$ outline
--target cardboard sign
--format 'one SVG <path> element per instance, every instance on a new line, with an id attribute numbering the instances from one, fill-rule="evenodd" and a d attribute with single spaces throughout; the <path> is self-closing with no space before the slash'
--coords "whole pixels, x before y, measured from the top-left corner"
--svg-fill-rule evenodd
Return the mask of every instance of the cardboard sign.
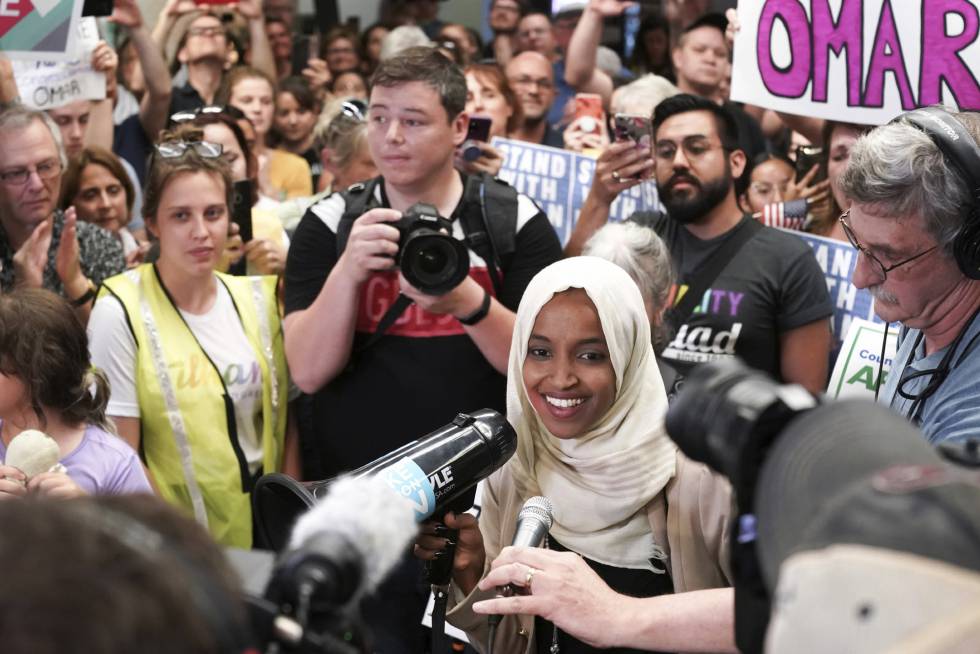
<path id="1" fill-rule="evenodd" d="M 851 321 L 833 370 L 827 391 L 828 396 L 835 398 L 859 398 L 874 399 L 876 384 L 880 372 L 882 386 L 892 365 L 897 348 L 898 328 L 890 328 L 885 346 L 884 361 L 880 360 L 885 327 L 882 323 L 874 323 L 856 317 Z"/>
<path id="2" fill-rule="evenodd" d="M 535 201 L 548 216 L 563 244 L 567 242 L 592 183 L 595 166 L 595 158 L 586 154 L 513 140 L 495 138 L 492 143 L 504 156 L 504 163 L 498 176 Z M 650 180 L 621 193 L 610 208 L 610 221 L 623 221 L 637 211 L 661 209 L 655 181 Z"/>
<path id="3" fill-rule="evenodd" d="M 97 25 L 93 16 L 80 19 L 77 27 L 76 58 L 68 61 L 45 59 L 39 59 L 34 61 L 18 60 L 11 61 L 20 98 L 25 105 L 41 110 L 56 108 L 78 100 L 95 100 L 104 99 L 106 95 L 106 81 L 104 73 L 93 70 L 91 63 L 91 54 L 99 40 Z"/>
<path id="4" fill-rule="evenodd" d="M 918 107 L 940 104 L 964 109 L 980 109 L 980 0 L 740 0 L 738 7 L 740 29 L 735 38 L 731 99 L 789 113 L 864 124 L 883 124 L 899 114 Z"/>
<path id="5" fill-rule="evenodd" d="M 64 60 L 74 57 L 76 37 L 83 4 L 82 0 L 0 0 L 0 51 L 10 59 L 29 59 Z"/>

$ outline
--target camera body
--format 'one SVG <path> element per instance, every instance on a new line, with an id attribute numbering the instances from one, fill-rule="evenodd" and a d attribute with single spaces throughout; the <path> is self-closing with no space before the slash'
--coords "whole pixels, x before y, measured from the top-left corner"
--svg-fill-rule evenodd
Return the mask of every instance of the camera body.
<path id="1" fill-rule="evenodd" d="M 469 253 L 464 242 L 452 236 L 452 222 L 439 214 L 434 206 L 423 203 L 416 203 L 407 209 L 397 222 L 391 223 L 399 232 L 398 251 L 395 256 L 396 263 L 409 283 L 427 295 L 443 295 L 459 285 L 468 275 L 470 266 Z"/>

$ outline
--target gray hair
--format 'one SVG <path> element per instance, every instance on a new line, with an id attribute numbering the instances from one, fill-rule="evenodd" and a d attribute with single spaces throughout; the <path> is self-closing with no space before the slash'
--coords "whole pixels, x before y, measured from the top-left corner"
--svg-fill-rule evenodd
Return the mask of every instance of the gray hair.
<path id="1" fill-rule="evenodd" d="M 852 202 L 871 206 L 875 215 L 894 216 L 897 221 L 914 215 L 922 215 L 928 231 L 948 254 L 952 255 L 952 243 L 965 220 L 965 208 L 974 203 L 971 186 L 946 159 L 930 136 L 908 122 L 898 121 L 876 128 L 860 138 L 852 148 L 848 165 L 838 181 L 840 189 Z M 974 112 L 951 113 L 976 141 L 980 143 L 980 117 Z"/>
<path id="2" fill-rule="evenodd" d="M 418 46 L 427 46 L 431 47 L 434 44 L 420 27 L 413 25 L 403 25 L 397 27 L 385 36 L 382 41 L 379 59 L 382 60 L 388 59 L 406 49 Z"/>
<path id="3" fill-rule="evenodd" d="M 653 74 L 647 74 L 617 89 L 613 94 L 611 101 L 611 109 L 613 113 L 630 113 L 650 116 L 658 104 L 667 98 L 680 93 L 679 89 L 666 78 Z"/>
<path id="4" fill-rule="evenodd" d="M 17 101 L 0 104 L 0 132 L 25 129 L 38 120 L 49 130 L 58 152 L 59 160 L 63 169 L 67 169 L 67 157 L 63 145 L 60 129 L 51 117 L 43 111 L 32 109 Z"/>
<path id="5" fill-rule="evenodd" d="M 627 221 L 616 223 L 608 223 L 596 232 L 585 244 L 582 254 L 601 258 L 610 261 L 625 270 L 638 286 L 645 301 L 649 301 L 655 312 L 659 312 L 667 304 L 675 278 L 670 254 L 663 240 L 652 229 Z M 656 349 L 669 341 L 669 327 L 662 321 L 653 331 L 653 341 Z"/>

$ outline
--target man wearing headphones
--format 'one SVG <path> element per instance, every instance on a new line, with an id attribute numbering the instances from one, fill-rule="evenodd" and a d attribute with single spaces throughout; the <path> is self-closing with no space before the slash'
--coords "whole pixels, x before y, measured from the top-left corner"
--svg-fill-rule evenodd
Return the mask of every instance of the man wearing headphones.
<path id="1" fill-rule="evenodd" d="M 839 219 L 849 240 L 860 251 L 852 282 L 859 288 L 867 288 L 875 298 L 875 311 L 885 322 L 901 322 L 899 349 L 878 399 L 916 423 L 932 443 L 961 441 L 980 434 L 980 415 L 975 402 L 980 393 L 980 219 L 978 199 L 980 192 L 980 114 L 973 112 L 950 113 L 936 107 L 912 111 L 862 137 L 852 149 L 849 164 L 839 183 L 853 204 Z"/>

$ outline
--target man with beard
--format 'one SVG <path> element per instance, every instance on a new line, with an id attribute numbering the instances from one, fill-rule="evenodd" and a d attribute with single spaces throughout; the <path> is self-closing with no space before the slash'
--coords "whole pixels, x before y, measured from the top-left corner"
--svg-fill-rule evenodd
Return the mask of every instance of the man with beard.
<path id="1" fill-rule="evenodd" d="M 634 214 L 630 219 L 651 225 L 667 243 L 678 275 L 670 319 L 677 333 L 661 355 L 683 375 L 698 363 L 735 356 L 783 381 L 799 383 L 815 393 L 826 388 L 832 309 L 824 277 L 808 245 L 794 235 L 754 223 L 736 205 L 734 181 L 743 171 L 747 157 L 737 146 L 737 129 L 729 112 L 710 100 L 686 93 L 663 100 L 653 113 L 653 168 L 667 215 Z M 618 155 L 600 157 L 592 190 L 587 198 L 571 241 L 582 242 L 607 219 L 609 208 L 617 193 L 638 183 L 635 178 L 649 174 L 650 160 L 614 144 L 610 149 Z M 712 279 L 705 279 L 702 270 L 725 255 L 729 260 Z M 699 285 L 697 302 L 682 316 L 679 312 L 692 285 Z M 727 244 L 732 238 L 744 241 L 738 249 Z"/>

